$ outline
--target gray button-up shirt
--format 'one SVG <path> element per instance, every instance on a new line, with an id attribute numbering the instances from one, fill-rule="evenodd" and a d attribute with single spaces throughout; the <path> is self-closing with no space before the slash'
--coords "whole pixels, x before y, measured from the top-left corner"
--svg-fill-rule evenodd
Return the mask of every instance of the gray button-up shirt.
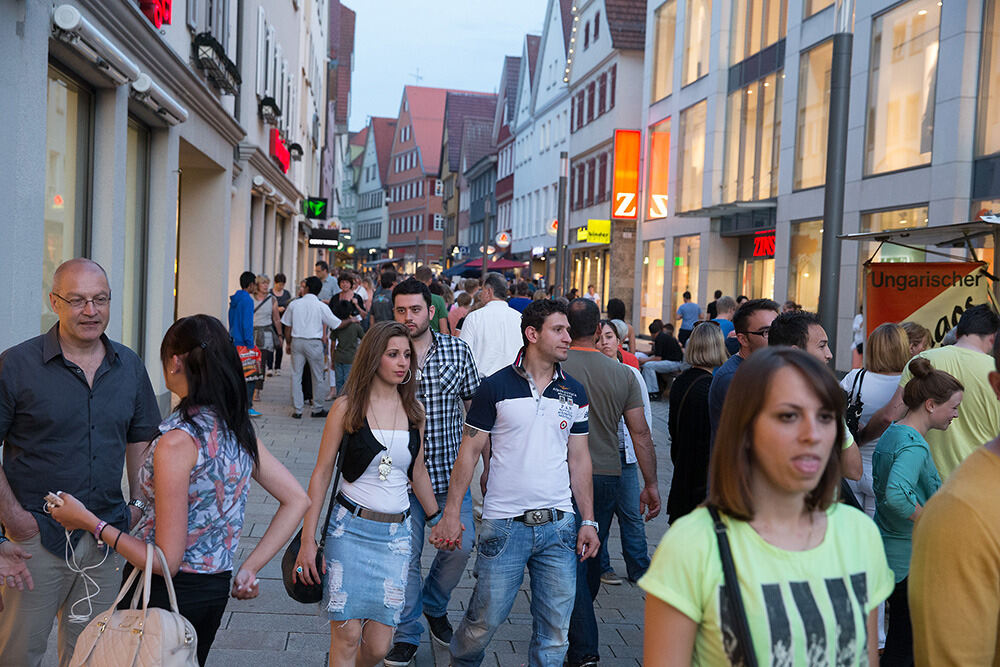
<path id="1" fill-rule="evenodd" d="M 46 333 L 5 350 L 0 357 L 0 437 L 3 441 L 3 470 L 16 499 L 38 521 L 41 542 L 50 552 L 62 558 L 65 550 L 64 528 L 43 512 L 44 496 L 50 491 L 70 492 L 100 518 L 125 531 L 129 517 L 121 488 L 126 443 L 148 441 L 156 436 L 161 416 L 144 364 L 132 350 L 101 335 L 106 353 L 90 387 L 82 369 L 62 356 L 57 324 Z M 73 535 L 74 545 L 83 533 Z"/>

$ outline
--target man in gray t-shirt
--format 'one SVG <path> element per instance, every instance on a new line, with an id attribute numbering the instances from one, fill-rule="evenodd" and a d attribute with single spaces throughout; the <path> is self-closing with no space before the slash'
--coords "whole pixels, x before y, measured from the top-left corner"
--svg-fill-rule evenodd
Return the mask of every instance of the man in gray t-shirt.
<path id="1" fill-rule="evenodd" d="M 584 386 L 589 400 L 589 445 L 593 469 L 593 504 L 599 539 L 607 540 L 611 521 L 617 507 L 622 472 L 617 431 L 619 420 L 623 418 L 635 445 L 636 456 L 643 478 L 643 486 L 640 496 L 640 512 L 647 511 L 646 520 L 659 514 L 660 500 L 657 485 L 655 454 L 650 431 L 643 412 L 642 388 L 636 376 L 622 364 L 600 353 L 594 346 L 600 320 L 600 311 L 593 301 L 581 298 L 571 302 L 568 316 L 572 341 L 568 358 L 562 365 L 565 372 Z M 601 565 L 598 559 L 588 559 L 578 564 L 576 600 L 570 624 L 568 664 L 580 664 L 599 657 L 598 627 L 592 604 L 600 586 Z"/>

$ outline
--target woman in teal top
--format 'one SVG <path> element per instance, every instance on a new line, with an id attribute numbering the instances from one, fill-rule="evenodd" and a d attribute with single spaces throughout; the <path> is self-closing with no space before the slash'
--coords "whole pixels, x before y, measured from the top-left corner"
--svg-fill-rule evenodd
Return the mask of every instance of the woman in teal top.
<path id="1" fill-rule="evenodd" d="M 881 534 L 888 562 L 893 571 L 896 585 L 887 602 L 890 622 L 882 661 L 883 665 L 913 665 L 912 632 L 909 615 L 906 588 L 912 545 L 913 526 L 927 500 L 942 485 L 925 437 L 930 429 L 946 430 L 958 412 L 964 389 L 961 383 L 948 373 L 934 369 L 925 358 L 913 358 L 909 367 L 913 377 L 904 387 L 903 400 L 908 410 L 904 417 L 890 426 L 879 439 L 872 457 L 873 486 L 876 502 L 875 522 Z"/>

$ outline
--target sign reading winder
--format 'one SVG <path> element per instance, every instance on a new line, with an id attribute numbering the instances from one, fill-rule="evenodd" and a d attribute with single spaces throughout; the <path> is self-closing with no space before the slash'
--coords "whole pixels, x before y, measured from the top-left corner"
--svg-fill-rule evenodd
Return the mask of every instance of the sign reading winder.
<path id="1" fill-rule="evenodd" d="M 992 281 L 984 270 L 987 264 L 980 262 L 942 262 L 938 263 L 871 263 L 865 266 L 865 312 L 868 334 L 882 323 L 911 321 L 922 325 L 931 332 L 931 347 L 938 346 L 950 329 L 956 325 L 963 312 L 972 306 L 987 303 L 994 310 L 998 310 L 992 292 Z"/>

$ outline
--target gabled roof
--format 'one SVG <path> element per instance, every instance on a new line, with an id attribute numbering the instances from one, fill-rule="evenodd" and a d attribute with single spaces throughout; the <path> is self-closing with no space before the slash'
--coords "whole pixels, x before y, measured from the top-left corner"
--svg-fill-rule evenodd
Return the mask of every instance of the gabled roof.
<path id="1" fill-rule="evenodd" d="M 470 93 L 455 91 L 448 91 L 445 109 L 445 124 L 448 134 L 448 164 L 451 171 L 458 171 L 460 151 L 464 137 L 463 130 L 466 120 L 470 119 L 489 120 L 492 125 L 497 103 L 497 95 L 490 93 Z"/>
<path id="2" fill-rule="evenodd" d="M 537 58 L 540 49 L 541 35 L 527 34 L 525 38 L 528 61 L 528 69 L 529 81 L 534 81 L 534 75 Z"/>
<path id="3" fill-rule="evenodd" d="M 349 133 L 349 144 L 355 146 L 364 146 L 367 140 L 368 127 L 367 126 L 358 131 Z"/>
<path id="4" fill-rule="evenodd" d="M 371 117 L 370 126 L 373 135 L 379 174 L 380 182 L 384 184 L 386 180 L 394 136 L 397 123 L 397 119 L 385 117 Z"/>
<path id="5" fill-rule="evenodd" d="M 646 0 L 605 0 L 606 23 L 610 32 L 613 49 L 625 49 L 644 50 L 645 44 Z"/>
<path id="6" fill-rule="evenodd" d="M 350 110 L 351 72 L 351 65 L 353 60 L 356 13 L 345 6 L 340 5 L 340 22 L 339 29 L 340 37 L 337 52 L 338 61 L 336 82 L 337 92 L 335 114 L 335 123 L 347 125 Z"/>
<path id="7" fill-rule="evenodd" d="M 560 8 L 562 23 L 562 27 L 564 46 L 564 53 L 568 55 L 569 44 L 572 32 L 573 20 L 573 12 L 575 0 L 560 0 Z M 642 0 L 643 5 L 645 5 L 645 0 Z"/>
<path id="8" fill-rule="evenodd" d="M 494 139 L 498 144 L 505 137 L 501 137 L 504 128 L 512 124 L 516 110 L 516 101 L 519 76 L 520 72 L 521 58 L 516 56 L 506 56 L 502 70 L 494 119 L 493 131 Z"/>
<path id="9" fill-rule="evenodd" d="M 486 155 L 495 152 L 496 147 L 492 138 L 492 120 L 468 118 L 463 122 L 459 169 L 465 171 L 473 166 Z"/>

